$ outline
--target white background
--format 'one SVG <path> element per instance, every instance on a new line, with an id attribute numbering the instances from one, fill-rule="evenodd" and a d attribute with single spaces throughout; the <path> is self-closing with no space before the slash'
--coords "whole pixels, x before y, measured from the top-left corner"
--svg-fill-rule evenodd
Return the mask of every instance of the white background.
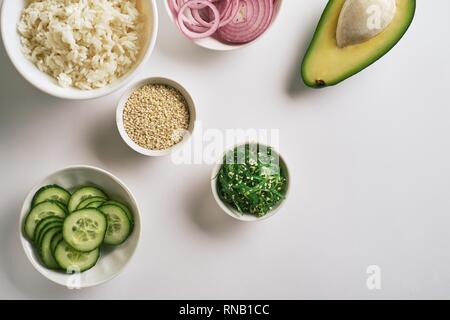
<path id="1" fill-rule="evenodd" d="M 326 1 L 308 0 L 286 0 L 275 26 L 263 40 L 246 49 L 227 53 L 211 52 L 195 46 L 183 38 L 170 22 L 162 5 L 162 0 L 158 0 L 161 20 L 156 50 L 147 67 L 135 80 L 156 74 L 173 78 L 188 87 L 198 104 L 198 116 L 205 128 L 281 128 L 281 152 L 289 163 L 293 182 L 291 195 L 282 211 L 266 222 L 251 224 L 240 223 L 222 213 L 214 203 L 209 186 L 210 165 L 174 166 L 169 158 L 151 159 L 135 154 L 121 140 L 115 128 L 114 112 L 120 93 L 90 102 L 69 102 L 50 97 L 33 88 L 15 72 L 2 47 L 0 51 L 0 298 L 43 298 L 74 299 L 117 298 L 160 299 L 183 298 L 222 299 L 385 298 L 450 298 L 450 110 L 448 101 L 450 70 L 449 56 L 450 2 L 446 0 L 419 1 L 415 21 L 404 39 L 386 56 L 372 67 L 338 86 L 317 91 L 305 88 L 299 80 L 299 65 Z M 86 164 L 98 166 L 114 173 L 130 187 L 141 205 L 143 229 L 138 251 L 127 269 L 114 280 L 95 288 L 73 291 L 54 285 L 35 271 L 23 253 L 18 236 L 19 211 L 28 190 L 43 177 L 60 168 L 73 164 Z M 366 267 L 376 264 L 382 268 L 382 291 L 369 291 L 366 287 Z"/>

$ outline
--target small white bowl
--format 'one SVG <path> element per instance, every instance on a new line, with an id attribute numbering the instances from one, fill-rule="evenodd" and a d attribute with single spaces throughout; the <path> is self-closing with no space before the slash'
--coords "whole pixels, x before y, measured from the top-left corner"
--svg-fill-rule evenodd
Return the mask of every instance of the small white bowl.
<path id="1" fill-rule="evenodd" d="M 262 217 L 258 217 L 250 214 L 244 214 L 232 207 L 228 204 L 223 202 L 218 193 L 217 188 L 217 177 L 220 170 L 223 164 L 224 156 L 230 151 L 234 150 L 239 147 L 243 145 L 250 144 L 258 144 L 262 146 L 266 146 L 265 144 L 254 142 L 250 142 L 242 144 L 238 144 L 231 148 L 227 150 L 217 162 L 212 171 L 211 178 L 211 187 L 214 198 L 221 209 L 230 216 L 238 220 L 246 222 L 252 222 L 265 220 L 275 215 L 281 208 L 286 201 L 289 193 L 290 187 L 290 176 L 289 172 L 288 167 L 285 161 L 278 152 L 271 146 L 273 154 L 279 156 L 279 163 L 281 170 L 285 173 L 287 181 L 285 199 L 280 202 L 275 208 Z"/>
<path id="2" fill-rule="evenodd" d="M 84 100 L 98 98 L 112 93 L 126 85 L 143 68 L 150 57 L 155 46 L 158 30 L 158 16 L 156 0 L 141 0 L 141 6 L 140 11 L 145 15 L 148 20 L 147 29 L 148 36 L 143 46 L 139 59 L 128 73 L 122 77 L 106 87 L 92 90 L 82 90 L 72 87 L 65 88 L 61 87 L 55 79 L 49 75 L 41 71 L 29 60 L 25 56 L 22 52 L 22 48 L 20 40 L 20 36 L 17 30 L 17 24 L 19 21 L 23 10 L 28 2 L 28 0 L 4 0 L 2 4 L 1 13 L 1 34 L 6 51 L 10 59 L 17 70 L 27 81 L 37 88 L 46 93 L 53 96 L 65 99 L 78 100 Z"/>
<path id="3" fill-rule="evenodd" d="M 125 184 L 112 174 L 104 170 L 89 166 L 72 166 L 57 171 L 45 178 L 31 189 L 24 202 L 20 216 L 19 231 L 22 245 L 27 257 L 36 270 L 48 279 L 60 285 L 68 287 L 83 288 L 95 286 L 105 282 L 113 278 L 123 271 L 128 262 L 130 261 L 137 247 L 140 236 L 140 214 L 138 205 L 130 190 L 125 185 Z M 111 198 L 128 204 L 133 212 L 135 222 L 133 231 L 128 240 L 121 245 L 107 250 L 102 250 L 100 257 L 96 265 L 92 268 L 80 274 L 71 275 L 45 268 L 41 262 L 38 255 L 31 242 L 24 237 L 23 232 L 23 222 L 30 209 L 32 200 L 35 193 L 41 186 L 56 184 L 71 191 L 75 188 L 85 185 L 92 185 L 97 186 L 106 192 Z"/>
<path id="4" fill-rule="evenodd" d="M 170 153 L 179 148 L 189 140 L 193 134 L 196 121 L 196 107 L 193 99 L 189 93 L 182 85 L 175 81 L 164 77 L 152 77 L 140 81 L 128 88 L 119 101 L 116 111 L 116 122 L 118 130 L 122 138 L 129 147 L 141 154 L 147 156 L 156 157 L 169 155 Z M 188 133 L 184 136 L 182 141 L 167 149 L 163 150 L 152 150 L 144 148 L 135 143 L 127 134 L 124 126 L 123 115 L 127 100 L 134 91 L 148 84 L 163 84 L 177 89 L 184 97 L 188 105 L 190 117 L 190 121 L 188 129 Z"/>
<path id="5" fill-rule="evenodd" d="M 203 39 L 191 40 L 186 37 L 189 40 L 201 47 L 212 50 L 217 51 L 229 51 L 238 49 L 246 47 L 258 41 L 267 34 L 274 24 L 280 12 L 283 0 L 277 0 L 274 9 L 274 15 L 271 23 L 267 30 L 260 36 L 256 39 L 248 43 L 242 44 L 235 44 L 237 45 L 223 43 L 216 39 L 212 37 L 208 37 Z M 165 3 L 166 10 L 168 14 L 170 19 L 178 30 L 181 34 L 181 31 L 178 27 L 174 16 L 168 4 L 168 0 L 163 0 Z"/>

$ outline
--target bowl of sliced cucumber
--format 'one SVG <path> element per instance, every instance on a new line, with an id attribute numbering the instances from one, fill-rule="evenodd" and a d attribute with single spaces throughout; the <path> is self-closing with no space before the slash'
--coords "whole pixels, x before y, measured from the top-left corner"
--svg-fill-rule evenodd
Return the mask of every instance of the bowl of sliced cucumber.
<path id="1" fill-rule="evenodd" d="M 116 177 L 107 171 L 89 166 L 72 166 L 60 170 L 48 176 L 32 188 L 25 200 L 20 214 L 20 227 L 21 241 L 26 255 L 34 267 L 49 280 L 69 288 L 82 288 L 91 287 L 106 282 L 120 273 L 131 259 L 137 247 L 140 234 L 140 215 L 137 203 L 129 189 Z"/>

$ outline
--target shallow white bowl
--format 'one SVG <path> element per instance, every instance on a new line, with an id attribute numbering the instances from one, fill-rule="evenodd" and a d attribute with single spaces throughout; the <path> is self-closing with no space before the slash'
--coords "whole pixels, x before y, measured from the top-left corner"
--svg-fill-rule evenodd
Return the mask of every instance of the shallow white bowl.
<path id="1" fill-rule="evenodd" d="M 260 36 L 256 39 L 248 43 L 242 44 L 235 44 L 237 45 L 223 43 L 212 37 L 208 37 L 203 39 L 191 40 L 186 37 L 189 40 L 201 47 L 212 50 L 219 51 L 229 51 L 238 49 L 246 47 L 258 41 L 266 35 L 275 23 L 281 9 L 282 4 L 284 0 L 278 0 L 275 6 L 274 11 L 274 15 L 271 23 L 268 29 Z M 164 1 L 167 13 L 170 19 L 179 32 L 182 33 L 178 28 L 177 23 L 174 16 L 171 11 L 167 0 L 162 0 Z"/>
<path id="2" fill-rule="evenodd" d="M 84 288 L 98 285 L 107 281 L 118 275 L 125 267 L 132 257 L 137 247 L 140 235 L 140 214 L 138 205 L 130 190 L 116 177 L 107 171 L 97 168 L 89 166 L 73 166 L 59 170 L 45 178 L 31 189 L 24 202 L 20 215 L 19 231 L 22 245 L 27 257 L 36 270 L 48 279 L 56 283 L 67 287 Z M 30 209 L 33 196 L 40 187 L 51 184 L 56 184 L 71 191 L 75 188 L 85 185 L 91 185 L 98 186 L 108 194 L 111 198 L 128 204 L 133 212 L 135 224 L 133 231 L 128 240 L 120 246 L 102 249 L 100 257 L 96 265 L 91 269 L 80 274 L 72 275 L 57 271 L 46 269 L 40 261 L 38 255 L 31 242 L 26 239 L 22 233 L 23 227 L 23 222 Z"/>
<path id="3" fill-rule="evenodd" d="M 152 77 L 140 81 L 128 88 L 119 101 L 116 111 L 116 122 L 118 130 L 122 138 L 129 147 L 141 154 L 147 156 L 156 157 L 168 155 L 179 148 L 189 140 L 193 134 L 196 121 L 196 109 L 194 101 L 192 97 L 186 89 L 182 85 L 175 81 L 164 77 Z M 184 137 L 182 141 L 168 149 L 162 150 L 150 150 L 142 147 L 135 143 L 127 134 L 124 126 L 123 115 L 126 103 L 129 97 L 134 91 L 147 84 L 164 84 L 172 87 L 178 90 L 184 97 L 188 105 L 190 116 L 190 121 L 187 134 Z"/>
<path id="4" fill-rule="evenodd" d="M 21 49 L 20 37 L 17 31 L 17 24 L 20 19 L 21 14 L 28 0 L 3 0 L 1 11 L 1 33 L 4 46 L 10 59 L 20 74 L 29 82 L 34 86 L 47 94 L 61 98 L 75 100 L 82 100 L 98 98 L 112 93 L 126 85 L 145 65 L 149 58 L 154 48 L 158 31 L 158 14 L 155 0 L 141 0 L 141 11 L 149 20 L 147 31 L 148 35 L 142 49 L 140 58 L 133 68 L 125 75 L 110 85 L 102 88 L 87 91 L 71 87 L 67 88 L 60 87 L 54 78 L 41 71 L 30 61 L 26 58 Z"/>
<path id="5" fill-rule="evenodd" d="M 289 172 L 288 167 L 285 161 L 278 152 L 272 147 L 273 154 L 279 156 L 279 163 L 281 170 L 285 173 L 287 181 L 286 192 L 285 199 L 280 202 L 273 210 L 269 212 L 263 217 L 259 217 L 249 214 L 243 214 L 238 211 L 226 203 L 223 202 L 218 193 L 217 188 L 217 177 L 220 170 L 223 164 L 224 156 L 230 151 L 243 145 L 248 144 L 258 144 L 264 146 L 264 144 L 255 142 L 248 142 L 250 143 L 238 144 L 236 145 L 226 151 L 217 162 L 212 171 L 211 178 L 211 187 L 214 198 L 221 209 L 226 213 L 232 217 L 238 220 L 246 222 L 252 222 L 265 220 L 275 215 L 282 207 L 288 197 L 290 188 L 290 176 Z"/>

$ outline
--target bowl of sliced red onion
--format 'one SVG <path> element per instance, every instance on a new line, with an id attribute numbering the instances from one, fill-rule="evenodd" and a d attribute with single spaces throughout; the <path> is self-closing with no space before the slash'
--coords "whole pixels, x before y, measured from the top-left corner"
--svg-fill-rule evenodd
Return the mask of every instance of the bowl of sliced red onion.
<path id="1" fill-rule="evenodd" d="M 202 47 L 213 50 L 226 51 L 243 47 L 248 45 L 260 38 L 273 24 L 280 10 L 282 0 L 165 0 L 167 10 L 171 19 L 182 33 L 190 40 Z"/>

